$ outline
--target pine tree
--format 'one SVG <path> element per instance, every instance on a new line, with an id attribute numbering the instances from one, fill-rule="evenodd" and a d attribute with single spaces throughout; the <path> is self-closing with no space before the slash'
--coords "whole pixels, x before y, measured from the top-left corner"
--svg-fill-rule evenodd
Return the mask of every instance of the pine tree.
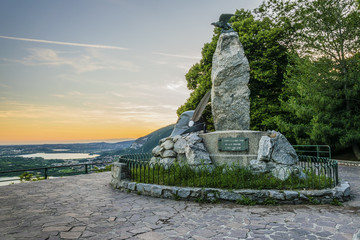
<path id="1" fill-rule="evenodd" d="M 359 143 L 360 139 L 360 120 L 359 103 L 360 99 L 359 84 L 360 80 L 359 76 L 360 30 L 360 13 L 357 3 L 353 0 L 323 0 L 305 1 L 301 0 L 288 2 L 272 0 L 263 6 L 262 14 L 270 13 L 274 17 L 278 11 L 278 22 L 286 22 L 289 26 L 293 26 L 292 47 L 296 51 L 293 63 L 288 66 L 287 81 L 287 89 L 283 94 L 283 108 L 293 114 L 290 119 L 277 117 L 281 129 L 288 132 L 301 143 L 305 142 L 306 136 L 310 137 L 308 141 L 319 144 L 319 143 L 330 144 L 338 149 L 352 147 L 355 156 L 360 159 Z"/>

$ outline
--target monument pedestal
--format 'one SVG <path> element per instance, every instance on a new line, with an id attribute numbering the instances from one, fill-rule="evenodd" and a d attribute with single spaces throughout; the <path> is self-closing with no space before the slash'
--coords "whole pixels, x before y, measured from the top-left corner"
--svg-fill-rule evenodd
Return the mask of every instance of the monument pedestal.
<path id="1" fill-rule="evenodd" d="M 250 161 L 258 159 L 257 158 L 260 138 L 263 136 L 267 136 L 268 132 L 245 130 L 231 130 L 227 131 L 215 131 L 215 132 L 199 134 L 199 135 L 203 140 L 205 146 L 210 155 L 210 157 L 214 165 L 220 165 L 224 164 L 229 165 L 235 164 L 243 166 L 249 166 Z"/>

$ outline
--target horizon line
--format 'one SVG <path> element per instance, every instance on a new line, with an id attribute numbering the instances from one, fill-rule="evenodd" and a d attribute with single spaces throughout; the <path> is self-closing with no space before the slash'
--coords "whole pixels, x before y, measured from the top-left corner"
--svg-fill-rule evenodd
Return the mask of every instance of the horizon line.
<path id="1" fill-rule="evenodd" d="M 138 138 L 120 138 L 118 139 L 105 139 L 85 140 L 51 140 L 47 141 L 45 139 L 44 141 L 38 140 L 30 141 L 32 140 L 26 141 L 0 141 L 0 146 L 7 146 L 26 145 L 37 145 L 56 144 L 76 144 L 95 143 L 103 142 L 110 143 L 114 143 L 128 141 L 136 140 Z"/>
<path id="2" fill-rule="evenodd" d="M 69 42 L 55 41 L 38 39 L 24 38 L 17 37 L 5 36 L 0 35 L 0 38 L 4 39 L 17 40 L 19 41 L 36 42 L 51 44 L 62 45 L 72 46 L 83 47 L 96 48 L 107 49 L 124 50 L 128 50 L 128 48 L 126 48 L 114 46 L 107 45 L 95 44 L 77 43 Z"/>

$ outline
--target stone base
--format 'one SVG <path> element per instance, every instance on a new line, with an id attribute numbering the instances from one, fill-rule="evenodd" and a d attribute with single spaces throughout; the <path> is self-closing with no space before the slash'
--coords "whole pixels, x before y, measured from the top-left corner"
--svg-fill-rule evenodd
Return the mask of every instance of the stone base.
<path id="1" fill-rule="evenodd" d="M 228 164 L 226 165 L 238 164 L 242 166 L 249 166 L 250 161 L 258 159 L 257 158 L 260 138 L 263 136 L 267 136 L 268 132 L 257 131 L 245 130 L 233 130 L 229 131 L 215 131 L 215 132 L 199 134 L 199 135 L 203 140 L 205 146 L 210 155 L 213 164 L 217 165 Z M 237 152 L 229 151 L 219 151 L 218 141 L 223 138 L 248 138 L 249 142 L 248 151 L 235 151 Z"/>
<path id="2" fill-rule="evenodd" d="M 113 178 L 111 183 L 114 188 L 136 192 L 141 195 L 145 195 L 162 198 L 189 200 L 197 200 L 201 199 L 208 202 L 229 201 L 246 204 L 252 203 L 259 204 L 268 204 L 269 200 L 275 204 L 329 204 L 335 201 L 343 202 L 350 199 L 350 186 L 348 182 L 344 182 L 332 189 L 314 190 L 261 190 L 241 189 L 229 191 L 228 189 L 208 188 L 197 188 L 187 187 L 169 186 L 131 182 L 127 180 L 119 180 Z"/>

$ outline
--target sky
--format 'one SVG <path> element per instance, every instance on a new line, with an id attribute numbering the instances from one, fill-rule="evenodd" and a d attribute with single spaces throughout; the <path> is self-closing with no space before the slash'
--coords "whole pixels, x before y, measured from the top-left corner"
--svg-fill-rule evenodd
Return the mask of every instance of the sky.
<path id="1" fill-rule="evenodd" d="M 252 9 L 260 6 L 261 0 L 84 0 L 0 0 L 0 144 L 11 144 L 91 141 L 109 139 L 135 138 L 143 136 L 157 129 L 176 122 L 177 118 L 176 109 L 186 101 L 190 93 L 186 86 L 185 75 L 190 67 L 201 60 L 201 50 L 204 44 L 211 41 L 213 30 L 211 23 L 217 21 L 221 13 L 233 13 L 238 9 Z"/>

